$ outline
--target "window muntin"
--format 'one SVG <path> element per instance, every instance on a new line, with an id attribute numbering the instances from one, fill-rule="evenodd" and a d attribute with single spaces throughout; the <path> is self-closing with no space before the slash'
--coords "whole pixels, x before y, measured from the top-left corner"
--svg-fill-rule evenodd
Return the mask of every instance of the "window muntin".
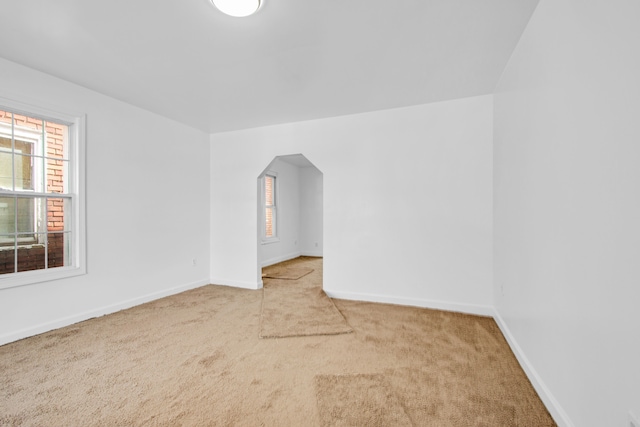
<path id="1" fill-rule="evenodd" d="M 84 258 L 84 201 L 83 192 L 84 184 L 80 181 L 84 174 L 83 156 L 84 130 L 84 118 L 55 113 L 48 117 L 46 113 L 24 113 L 25 108 L 16 109 L 0 107 L 0 288 L 16 286 L 85 273 Z M 4 105 L 18 104 L 10 101 Z"/>

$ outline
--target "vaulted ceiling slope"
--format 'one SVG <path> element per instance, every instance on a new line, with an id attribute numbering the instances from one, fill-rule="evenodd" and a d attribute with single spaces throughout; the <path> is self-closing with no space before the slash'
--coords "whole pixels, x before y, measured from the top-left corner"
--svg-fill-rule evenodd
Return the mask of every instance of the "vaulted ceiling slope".
<path id="1" fill-rule="evenodd" d="M 1 0 L 0 56 L 69 81 L 211 133 L 392 108 L 491 93 L 539 0 L 265 0 L 257 14 L 247 18 L 233 18 L 222 14 L 207 0 L 122 0 L 100 1 L 74 0 L 41 0 L 19 1 Z"/>

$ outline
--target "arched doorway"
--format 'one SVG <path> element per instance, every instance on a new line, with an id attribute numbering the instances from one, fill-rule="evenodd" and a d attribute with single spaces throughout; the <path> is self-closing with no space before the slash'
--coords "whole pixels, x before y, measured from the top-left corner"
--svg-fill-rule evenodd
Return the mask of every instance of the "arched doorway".
<path id="1" fill-rule="evenodd" d="M 261 271 L 263 267 L 302 256 L 323 257 L 323 173 L 302 154 L 275 156 L 258 177 L 258 237 L 258 277 L 261 277 Z"/>

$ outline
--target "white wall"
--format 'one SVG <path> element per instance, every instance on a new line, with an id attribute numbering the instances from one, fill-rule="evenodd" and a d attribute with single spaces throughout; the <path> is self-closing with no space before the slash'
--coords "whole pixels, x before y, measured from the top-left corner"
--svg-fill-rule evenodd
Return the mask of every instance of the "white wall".
<path id="1" fill-rule="evenodd" d="M 271 265 L 286 260 L 294 258 L 300 255 L 299 243 L 300 237 L 300 187 L 299 168 L 276 158 L 269 166 L 268 171 L 277 173 L 276 183 L 277 217 L 277 241 L 260 244 L 260 264 L 264 266 Z M 260 224 L 264 224 L 264 212 L 261 208 L 258 220 Z"/>
<path id="2" fill-rule="evenodd" d="M 488 313 L 492 302 L 492 96 L 483 96 L 434 104 L 211 135 L 211 282 L 253 288 L 259 287 L 257 241 L 256 178 L 275 156 L 301 153 L 323 172 L 324 208 L 324 288 L 338 297 L 388 301 Z"/>
<path id="3" fill-rule="evenodd" d="M 0 96 L 63 111 L 87 113 L 87 170 L 88 274 L 69 279 L 0 290 L 0 344 L 133 305 L 157 297 L 207 283 L 209 270 L 209 150 L 208 135 L 164 118 L 69 83 L 7 61 L 0 59 Z M 197 258 L 197 266 L 192 266 L 192 258 Z"/>
<path id="4" fill-rule="evenodd" d="M 640 24 L 640 2 L 632 1 L 542 0 L 506 69 L 495 95 L 495 222 L 495 303 L 508 333 L 528 362 L 528 369 L 555 408 L 551 408 L 562 425 L 628 427 L 627 415 L 630 408 L 640 417 Z"/>
<path id="5" fill-rule="evenodd" d="M 313 256 L 323 256 L 323 177 L 321 172 L 315 167 L 301 167 L 299 171 L 300 177 L 300 251 L 302 255 Z"/>

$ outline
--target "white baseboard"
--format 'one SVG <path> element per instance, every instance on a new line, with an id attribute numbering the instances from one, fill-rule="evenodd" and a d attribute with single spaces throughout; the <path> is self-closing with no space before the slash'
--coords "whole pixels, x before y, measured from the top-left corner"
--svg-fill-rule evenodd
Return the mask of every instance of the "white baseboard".
<path id="1" fill-rule="evenodd" d="M 302 256 L 300 252 L 293 252 L 288 254 L 287 254 L 265 260 L 262 260 L 261 265 L 263 267 L 269 266 L 272 265 L 292 259 Z"/>
<path id="2" fill-rule="evenodd" d="M 354 293 L 335 291 L 328 289 L 324 289 L 325 293 L 331 298 L 351 300 L 384 303 L 435 309 L 449 311 L 485 316 L 494 316 L 494 310 L 492 306 L 486 305 L 481 305 L 457 303 L 443 301 L 418 299 L 405 297 L 397 297 L 386 295 L 381 295 L 361 293 Z"/>
<path id="3" fill-rule="evenodd" d="M 504 320 L 500 315 L 498 311 L 494 309 L 493 316 L 495 320 L 524 371 L 541 399 L 547 408 L 549 412 L 559 427 L 573 427 L 575 426 L 541 378 L 530 362 L 510 331 Z"/>
<path id="4" fill-rule="evenodd" d="M 260 289 L 264 286 L 262 280 L 254 282 L 247 282 L 218 278 L 210 277 L 210 283 L 212 284 L 233 287 L 247 289 L 255 290 Z"/>
<path id="5" fill-rule="evenodd" d="M 117 303 L 65 317 L 49 322 L 43 323 L 32 327 L 26 328 L 0 336 L 0 345 L 2 345 L 67 326 L 96 317 L 113 313 L 168 296 L 180 293 L 188 290 L 193 289 L 209 284 L 207 280 L 198 281 L 159 291 Z"/>
<path id="6" fill-rule="evenodd" d="M 321 251 L 303 251 L 299 254 L 302 256 L 317 257 L 323 257 L 323 252 Z"/>

